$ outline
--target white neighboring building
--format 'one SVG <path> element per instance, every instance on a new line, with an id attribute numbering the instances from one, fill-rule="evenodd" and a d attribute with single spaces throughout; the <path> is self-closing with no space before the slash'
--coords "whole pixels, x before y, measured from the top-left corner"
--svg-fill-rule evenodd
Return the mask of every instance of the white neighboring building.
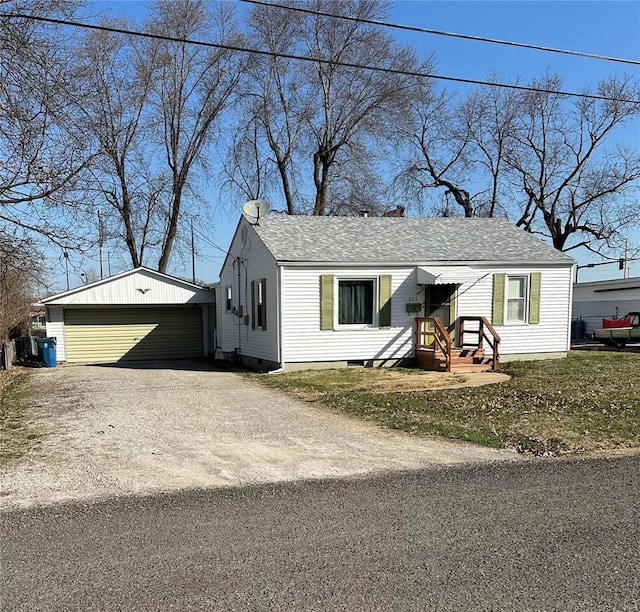
<path id="1" fill-rule="evenodd" d="M 437 316 L 457 331 L 461 317 L 487 317 L 501 337 L 501 360 L 565 356 L 570 346 L 571 301 L 573 259 L 505 221 L 497 219 L 270 216 L 253 223 L 241 216 L 222 269 L 217 304 L 218 340 L 216 355 L 263 369 L 339 366 L 353 364 L 373 366 L 411 362 L 415 359 L 416 317 Z"/>
<path id="2" fill-rule="evenodd" d="M 602 318 L 622 318 L 627 312 L 640 311 L 640 277 L 623 279 L 582 282 L 574 285 L 573 294 L 573 318 L 584 321 L 586 334 L 590 336 L 593 331 L 602 327 Z"/>
<path id="3" fill-rule="evenodd" d="M 43 299 L 40 303 L 46 306 L 46 335 L 56 339 L 56 358 L 58 362 L 112 362 L 154 359 L 195 358 L 211 354 L 215 345 L 215 298 L 213 289 L 198 286 L 183 280 L 141 267 L 90 284 Z"/>

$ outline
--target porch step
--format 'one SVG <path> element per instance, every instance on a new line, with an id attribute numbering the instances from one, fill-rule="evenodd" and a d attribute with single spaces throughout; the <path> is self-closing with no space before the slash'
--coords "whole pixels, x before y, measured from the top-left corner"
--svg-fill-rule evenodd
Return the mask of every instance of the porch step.
<path id="1" fill-rule="evenodd" d="M 476 357 L 480 357 L 484 356 L 484 349 L 472 348 L 452 348 L 452 356 L 458 358 Z M 434 354 L 439 356 L 443 356 L 444 354 L 441 350 L 427 349 L 421 349 L 426 352 L 430 352 Z"/>
<path id="2" fill-rule="evenodd" d="M 491 361 L 486 361 L 488 362 L 469 364 L 456 364 L 452 363 L 451 368 L 451 373 L 466 373 L 488 371 L 492 371 L 493 367 Z M 443 369 L 447 366 L 444 363 L 442 367 Z"/>
<path id="3" fill-rule="evenodd" d="M 493 361 L 492 357 L 486 357 L 483 350 L 475 349 L 462 349 L 457 348 L 452 349 L 451 364 L 450 372 L 467 372 L 488 371 L 493 370 Z M 446 371 L 446 360 L 442 351 L 436 351 L 432 349 L 421 349 L 416 352 L 416 366 L 422 369 L 432 371 Z"/>

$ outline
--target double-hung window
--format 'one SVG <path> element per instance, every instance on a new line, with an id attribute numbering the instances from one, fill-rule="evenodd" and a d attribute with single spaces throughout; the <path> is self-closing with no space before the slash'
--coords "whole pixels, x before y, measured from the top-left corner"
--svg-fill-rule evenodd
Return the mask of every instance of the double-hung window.
<path id="1" fill-rule="evenodd" d="M 523 323 L 527 321 L 527 302 L 528 276 L 508 276 L 507 292 L 506 301 L 507 323 Z"/>
<path id="2" fill-rule="evenodd" d="M 493 290 L 492 323 L 498 325 L 539 324 L 541 314 L 541 291 L 542 285 L 540 272 L 533 272 L 526 274 L 517 274 L 511 275 L 503 273 L 497 273 L 493 275 Z"/>

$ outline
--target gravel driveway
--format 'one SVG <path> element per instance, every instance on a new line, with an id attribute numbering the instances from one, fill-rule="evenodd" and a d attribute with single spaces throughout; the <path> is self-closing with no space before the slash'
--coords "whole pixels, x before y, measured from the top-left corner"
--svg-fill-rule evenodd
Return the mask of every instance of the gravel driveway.
<path id="1" fill-rule="evenodd" d="M 101 366 L 66 366 L 36 371 L 31 381 L 33 397 L 28 420 L 44 434 L 20 462 L 0 472 L 0 510 L 68 500 L 86 500 L 117 494 L 148 493 L 188 488 L 228 486 L 323 477 L 340 477 L 456 463 L 518 459 L 514 452 L 488 449 L 434 438 L 416 438 L 397 432 L 383 431 L 375 425 L 333 413 L 320 406 L 302 402 L 228 372 L 217 371 L 203 364 L 188 362 L 151 362 L 129 367 Z"/>

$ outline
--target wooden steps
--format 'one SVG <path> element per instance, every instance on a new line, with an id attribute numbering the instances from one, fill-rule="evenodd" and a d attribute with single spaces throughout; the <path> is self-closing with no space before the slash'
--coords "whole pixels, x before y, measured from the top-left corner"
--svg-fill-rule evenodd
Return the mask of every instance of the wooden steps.
<path id="1" fill-rule="evenodd" d="M 481 348 L 451 348 L 451 372 L 468 372 L 493 371 L 493 359 L 491 356 L 487 357 Z M 416 364 L 419 368 L 430 371 L 446 371 L 446 360 L 443 351 L 424 348 L 416 350 Z"/>
<path id="2" fill-rule="evenodd" d="M 457 319 L 454 325 L 445 326 L 439 317 L 416 317 L 416 328 L 415 353 L 417 368 L 433 371 L 465 372 L 484 371 L 496 371 L 499 367 L 499 349 L 500 337 L 485 316 L 464 316 Z M 488 355 L 484 353 L 483 347 L 487 347 Z M 453 332 L 455 326 L 455 338 Z"/>

